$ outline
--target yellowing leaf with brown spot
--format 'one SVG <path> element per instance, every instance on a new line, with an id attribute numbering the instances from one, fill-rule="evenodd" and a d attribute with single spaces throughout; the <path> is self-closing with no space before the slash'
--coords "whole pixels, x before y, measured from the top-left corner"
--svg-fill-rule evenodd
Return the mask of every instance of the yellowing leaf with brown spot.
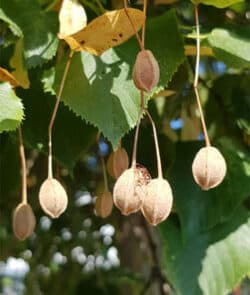
<path id="1" fill-rule="evenodd" d="M 0 81 L 3 82 L 8 82 L 14 87 L 18 86 L 18 82 L 12 74 L 7 70 L 1 67 L 0 68 Z"/>
<path id="2" fill-rule="evenodd" d="M 60 28 L 59 32 L 58 37 L 62 39 L 65 39 L 65 37 L 75 33 L 81 30 L 86 27 L 87 23 L 87 16 L 85 10 L 81 4 L 76 0 L 63 0 L 61 8 L 59 14 L 59 18 Z"/>
<path id="3" fill-rule="evenodd" d="M 68 43 L 72 50 L 77 51 L 83 50 L 87 51 L 92 54 L 101 55 L 105 51 L 110 48 L 114 47 L 121 44 L 134 35 L 134 31 L 132 27 L 124 9 L 107 12 L 100 16 L 95 19 L 90 23 L 82 30 L 72 35 L 65 38 L 66 42 Z M 137 9 L 129 8 L 127 10 L 129 15 L 132 20 L 137 31 L 141 30 L 144 20 L 144 16 L 142 11 Z"/>
<path id="4" fill-rule="evenodd" d="M 23 63 L 23 58 L 22 54 L 23 50 L 23 43 L 22 39 L 19 39 L 16 44 L 14 52 L 14 54 L 11 59 L 10 62 L 10 66 L 15 69 L 12 73 L 18 82 L 18 85 L 24 88 L 24 89 L 28 89 L 30 87 L 30 83 L 28 75 L 28 72 Z"/>

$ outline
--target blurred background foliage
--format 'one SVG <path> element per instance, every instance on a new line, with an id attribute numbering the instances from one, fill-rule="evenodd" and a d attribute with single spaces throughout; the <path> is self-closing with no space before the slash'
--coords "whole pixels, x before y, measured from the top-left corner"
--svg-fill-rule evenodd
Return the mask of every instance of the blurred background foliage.
<path id="1" fill-rule="evenodd" d="M 195 154 L 203 144 L 203 135 L 192 86 L 195 57 L 195 33 L 193 7 L 191 1 L 149 0 L 146 45 L 156 54 L 161 70 L 160 82 L 147 105 L 157 125 L 164 172 L 174 191 L 174 209 L 169 219 L 156 228 L 148 225 L 139 213 L 125 218 L 114 208 L 111 216 L 104 220 L 96 216 L 94 209 L 95 197 L 102 193 L 103 185 L 101 158 L 106 159 L 122 137 L 122 143 L 131 157 L 135 123 L 138 112 L 138 94 L 132 86 L 131 71 L 138 48 L 134 37 L 127 42 L 105 53 L 101 59 L 84 52 L 75 55 L 56 120 L 54 134 L 55 175 L 67 188 L 69 199 L 69 209 L 57 220 L 52 220 L 43 214 L 38 202 L 38 190 L 47 173 L 47 127 L 55 101 L 54 92 L 57 88 L 68 47 L 57 39 L 59 0 L 10 0 L 0 2 L 0 34 L 1 66 L 11 71 L 19 69 L 22 82 L 25 87 L 16 89 L 16 96 L 23 105 L 24 115 L 22 124 L 28 169 L 28 198 L 38 220 L 35 232 L 26 242 L 18 242 L 12 234 L 11 216 L 20 199 L 21 189 L 17 133 L 14 129 L 20 124 L 20 117 L 0 118 L 1 130 L 10 131 L 1 133 L 1 173 L 0 276 L 1 294 L 83 294 L 146 294 L 150 295 L 167 294 L 196 295 L 250 294 L 249 280 L 250 266 L 250 99 L 250 1 L 242 1 L 221 10 L 213 6 L 200 5 L 200 23 L 202 42 L 199 88 L 212 142 L 220 149 L 228 164 L 228 173 L 222 185 L 208 192 L 201 191 L 192 179 L 191 164 Z M 143 120 L 139 142 L 138 161 L 149 169 L 153 177 L 157 174 L 153 139 L 149 121 Z M 90 21 L 106 10 L 122 8 L 122 1 L 101 0 L 97 1 L 81 0 Z M 6 99 L 13 99 L 13 92 L 0 92 L 1 109 L 5 107 Z M 90 82 L 88 71 L 95 65 L 94 82 Z M 131 6 L 141 9 L 142 1 L 130 1 Z M 115 180 L 110 176 L 109 185 L 111 190 Z M 129 103 L 131 96 L 135 102 L 132 109 Z M 105 136 L 98 137 L 98 127 Z M 209 1 L 219 5 L 224 1 Z M 130 121 L 125 116 L 134 113 Z M 117 105 L 117 99 L 124 103 Z"/>

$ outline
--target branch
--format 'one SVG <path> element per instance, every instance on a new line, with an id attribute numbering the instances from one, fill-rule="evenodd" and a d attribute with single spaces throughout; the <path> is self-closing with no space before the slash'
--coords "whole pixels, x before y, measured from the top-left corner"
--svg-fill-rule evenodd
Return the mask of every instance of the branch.
<path id="1" fill-rule="evenodd" d="M 159 282 L 161 295 L 168 295 L 168 291 L 163 287 L 166 285 L 170 286 L 170 284 L 163 274 L 161 268 L 161 263 L 159 257 L 157 253 L 157 245 L 154 240 L 148 225 L 144 218 L 141 218 L 141 224 L 143 228 L 147 238 L 149 247 L 151 252 L 153 262 L 153 266 L 149 278 L 146 283 L 142 291 L 141 290 L 141 295 L 144 295 L 149 288 L 151 284 L 151 281 L 157 279 Z"/>
<path id="2" fill-rule="evenodd" d="M 139 45 L 141 50 L 145 49 L 144 48 L 144 46 L 140 37 L 131 18 L 128 12 L 128 9 L 127 0 L 124 0 L 124 10 L 129 20 L 134 32 Z"/>

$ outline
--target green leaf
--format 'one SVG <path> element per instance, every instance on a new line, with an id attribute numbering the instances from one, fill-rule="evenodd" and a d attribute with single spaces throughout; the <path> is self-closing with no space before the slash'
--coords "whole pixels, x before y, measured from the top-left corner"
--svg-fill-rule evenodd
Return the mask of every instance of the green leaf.
<path id="1" fill-rule="evenodd" d="M 78 115 L 98 128 L 111 143 L 116 148 L 119 141 L 131 128 L 135 126 L 139 112 L 139 91 L 136 89 L 132 80 L 132 70 L 135 59 L 139 49 L 135 39 L 130 41 L 114 49 L 108 50 L 99 58 L 84 52 L 78 53 L 74 55 L 67 79 L 65 85 L 62 97 L 63 102 Z M 161 78 L 158 87 L 155 91 L 166 86 L 184 59 L 183 41 L 179 32 L 175 12 L 172 10 L 159 17 L 148 22 L 147 41 L 148 46 L 154 53 L 159 62 L 161 73 Z M 62 63 L 56 70 L 55 88 L 58 89 L 61 79 L 65 63 Z M 51 79 L 46 75 L 44 82 L 46 82 L 45 88 L 48 90 Z"/>
<path id="2" fill-rule="evenodd" d="M 227 28 L 218 28 L 213 30 L 208 37 L 208 41 L 211 46 L 212 47 L 216 57 L 224 62 L 229 66 L 238 68 L 243 67 L 250 67 L 250 27 L 240 27 L 242 28 L 232 26 Z"/>
<path id="3" fill-rule="evenodd" d="M 22 120 L 24 114 L 23 113 L 23 106 L 21 101 L 20 98 L 16 96 L 14 91 L 12 89 L 11 85 L 8 83 L 0 83 L 0 132 L 5 131 L 9 131 L 14 130 L 18 127 Z"/>
<path id="4" fill-rule="evenodd" d="M 225 8 L 237 3 L 245 1 L 243 0 L 190 0 L 195 4 L 201 4 L 210 5 L 214 6 L 218 8 Z"/>
<path id="5" fill-rule="evenodd" d="M 22 37 L 23 36 L 22 31 L 19 26 L 8 17 L 0 7 L 0 20 L 1 20 L 7 24 L 9 28 L 12 32 L 15 35 L 19 37 Z"/>
<path id="6" fill-rule="evenodd" d="M 206 251 L 206 255 L 202 262 L 202 270 L 199 279 L 199 283 L 204 295 L 215 295 L 228 294 L 241 280 L 245 276 L 250 273 L 250 218 L 247 223 L 241 226 L 226 238 L 208 247 Z"/>
<path id="7" fill-rule="evenodd" d="M 21 29 L 23 35 L 24 55 L 26 62 L 28 68 L 34 67 L 42 64 L 53 58 L 56 53 L 58 44 L 58 39 L 56 35 L 58 31 L 58 22 L 56 13 L 50 12 L 42 12 L 38 3 L 37 0 L 26 0 L 22 1 L 16 0 L 12 0 L 8 1 L 1 1 L 1 7 L 6 20 L 11 20 L 11 27 L 13 31 L 14 26 Z"/>
<path id="8" fill-rule="evenodd" d="M 164 259 L 166 274 L 176 290 L 178 295 L 200 295 L 204 294 L 209 295 L 226 295 L 228 291 L 233 288 L 240 279 L 249 273 L 249 260 L 243 261 L 249 257 L 250 250 L 249 235 L 250 226 L 249 221 L 249 213 L 240 207 L 234 214 L 229 221 L 220 224 L 211 230 L 205 232 L 190 238 L 184 242 L 182 238 L 182 234 L 181 229 L 177 226 L 176 219 L 172 217 L 166 222 L 160 225 L 161 236 L 163 241 Z M 220 271 L 220 265 L 219 261 L 223 261 L 225 269 L 231 270 L 232 274 L 225 272 L 225 278 Z M 211 285 L 219 286 L 222 279 L 226 289 L 214 289 Z M 207 293 L 208 289 L 205 285 L 209 282 L 212 290 Z M 210 254 L 212 249 L 212 253 L 216 252 L 220 253 L 219 257 Z M 229 248 L 231 256 L 225 252 Z M 217 274 L 217 276 L 211 276 L 212 273 Z M 224 252 L 220 252 L 223 247 Z M 238 257 L 242 254 L 242 258 Z"/>

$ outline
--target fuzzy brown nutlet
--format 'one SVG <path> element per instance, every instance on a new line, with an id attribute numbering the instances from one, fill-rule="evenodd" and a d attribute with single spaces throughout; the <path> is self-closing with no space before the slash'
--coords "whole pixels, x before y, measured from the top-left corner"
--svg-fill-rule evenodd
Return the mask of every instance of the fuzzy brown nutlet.
<path id="1" fill-rule="evenodd" d="M 109 216 L 111 214 L 113 206 L 113 200 L 112 195 L 109 191 L 105 191 L 102 195 L 102 196 L 96 198 L 95 207 L 95 208 L 97 215 L 103 218 L 105 218 Z"/>
<path id="2" fill-rule="evenodd" d="M 129 166 L 129 160 L 128 155 L 125 149 L 121 147 L 119 147 L 116 151 L 112 152 L 108 159 L 107 165 L 107 169 L 109 173 L 113 178 L 117 179 Z"/>
<path id="3" fill-rule="evenodd" d="M 173 199 L 172 190 L 168 182 L 164 179 L 160 178 L 156 178 L 151 180 L 146 187 L 146 195 L 143 201 L 142 208 L 142 212 L 147 221 L 152 225 L 156 225 L 165 220 L 169 215 L 171 211 L 173 203 Z"/>
<path id="4" fill-rule="evenodd" d="M 44 212 L 53 218 L 57 218 L 66 210 L 68 202 L 68 198 L 65 190 L 63 187 L 56 179 L 52 178 L 47 178 L 43 183 L 40 189 L 39 194 L 39 201 L 42 208 Z"/>
<path id="5" fill-rule="evenodd" d="M 113 193 L 114 203 L 119 210 L 125 215 L 128 215 L 132 213 L 136 212 L 140 210 L 142 204 L 142 200 L 145 195 L 145 186 L 149 181 L 151 177 L 147 171 L 147 169 L 141 166 L 133 167 L 124 171 L 123 173 L 118 179 L 115 184 Z"/>
<path id="6" fill-rule="evenodd" d="M 214 147 L 208 146 L 210 147 L 205 147 L 200 149 L 196 155 L 193 162 L 192 166 L 192 170 L 193 176 L 197 184 L 200 185 L 203 190 L 208 190 L 217 186 L 222 182 L 226 174 L 227 168 L 226 163 L 224 158 L 218 149 Z"/>
<path id="7" fill-rule="evenodd" d="M 160 73 L 159 67 L 158 63 L 153 54 L 150 50 L 141 50 L 137 55 L 133 70 L 133 80 L 137 88 L 143 91 L 149 92 L 150 91 L 158 84 Z"/>
<path id="8" fill-rule="evenodd" d="M 29 204 L 21 203 L 16 207 L 16 208 L 13 215 L 13 219 L 12 223 L 13 231 L 16 237 L 20 240 L 24 240 L 30 236 L 33 232 L 36 224 L 36 220 L 32 209 Z"/>

